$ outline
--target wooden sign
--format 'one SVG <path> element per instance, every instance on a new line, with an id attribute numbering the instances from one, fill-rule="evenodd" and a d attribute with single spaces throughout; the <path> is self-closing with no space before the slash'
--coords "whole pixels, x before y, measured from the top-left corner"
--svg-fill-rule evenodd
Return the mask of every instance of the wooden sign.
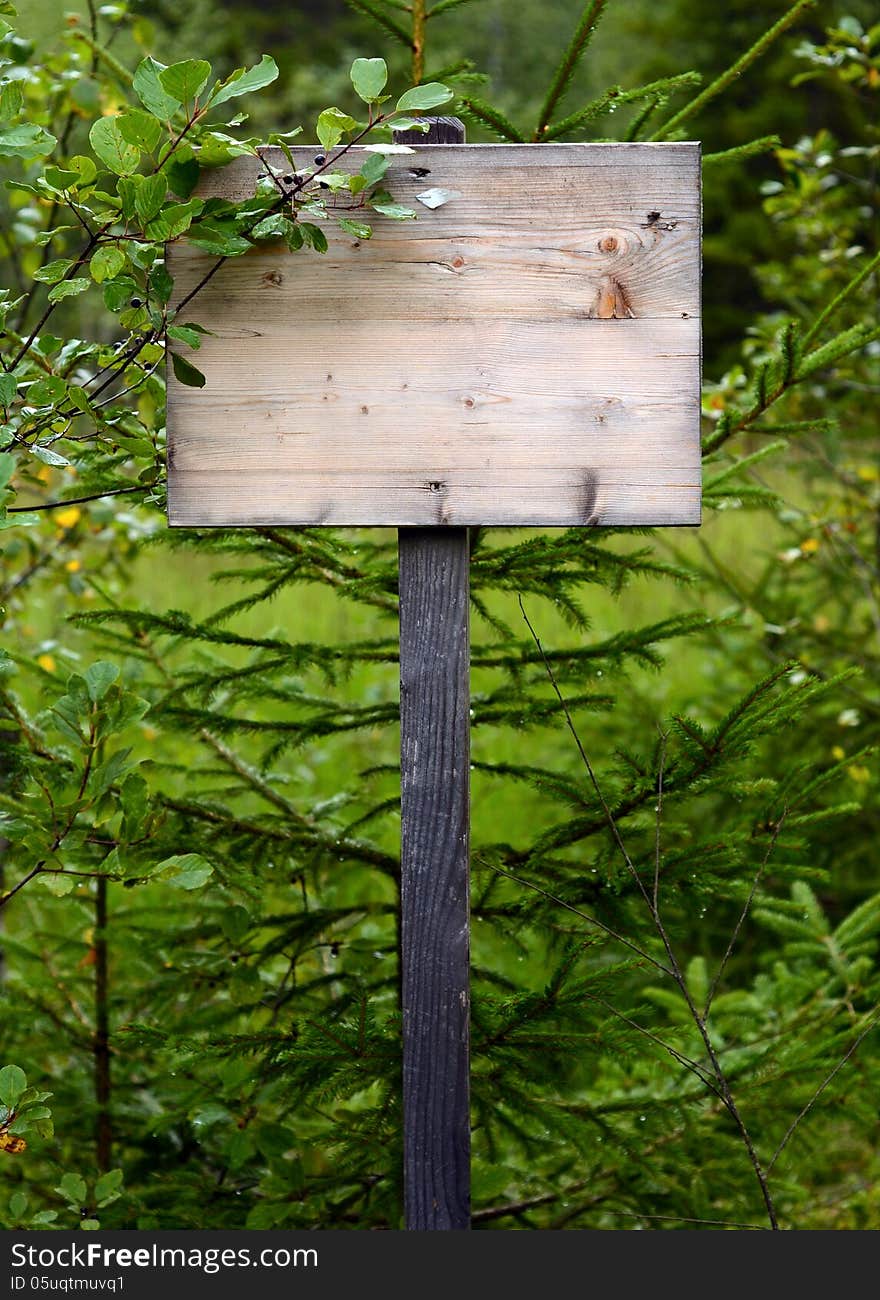
<path id="1" fill-rule="evenodd" d="M 699 523 L 700 237 L 699 145 L 692 143 L 526 145 L 423 145 L 393 158 L 385 183 L 395 200 L 418 211 L 414 222 L 358 212 L 374 227 L 371 240 L 357 240 L 328 222 L 329 253 L 293 253 L 275 243 L 228 262 L 193 301 L 191 317 L 212 331 L 195 360 L 207 377 L 204 390 L 187 389 L 168 375 L 168 489 L 170 522 L 175 525 L 670 525 Z M 199 193 L 241 200 L 253 194 L 259 163 L 243 157 L 207 179 Z M 216 259 L 182 242 L 168 252 L 179 301 Z M 339 166 L 359 170 L 364 150 L 353 149 Z M 269 149 L 267 159 L 284 168 L 283 155 Z"/>

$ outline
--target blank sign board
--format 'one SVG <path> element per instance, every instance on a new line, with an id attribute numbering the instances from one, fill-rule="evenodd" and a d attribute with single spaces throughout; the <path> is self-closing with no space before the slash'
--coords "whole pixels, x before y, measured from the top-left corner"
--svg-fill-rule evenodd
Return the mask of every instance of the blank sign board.
<path id="1" fill-rule="evenodd" d="M 699 523 L 700 205 L 698 144 L 635 144 L 427 145 L 393 156 L 386 183 L 394 199 L 417 210 L 418 219 L 404 222 L 357 211 L 374 226 L 372 239 L 355 239 L 328 221 L 329 252 L 289 252 L 282 243 L 266 245 L 224 265 L 187 309 L 184 315 L 211 330 L 195 360 L 207 379 L 201 391 L 168 379 L 168 514 L 173 525 L 675 525 Z M 257 160 L 241 159 L 209 179 L 200 192 L 240 200 L 254 193 Z M 168 251 L 178 301 L 217 260 L 182 242 Z M 355 148 L 339 165 L 357 170 L 364 154 Z"/>

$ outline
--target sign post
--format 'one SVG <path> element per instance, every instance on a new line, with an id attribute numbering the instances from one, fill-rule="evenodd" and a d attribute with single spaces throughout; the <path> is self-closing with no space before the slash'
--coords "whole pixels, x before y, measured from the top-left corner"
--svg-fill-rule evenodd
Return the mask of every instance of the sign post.
<path id="1" fill-rule="evenodd" d="M 405 1223 L 410 1230 L 467 1230 L 470 1225 L 469 987 L 469 771 L 470 767 L 469 614 L 469 533 L 466 527 L 406 528 L 399 530 L 400 686 L 401 731 L 401 926 Z M 409 145 L 464 143 L 465 129 L 457 118 L 433 118 L 428 133 L 400 132 L 395 139 Z"/>
<path id="2" fill-rule="evenodd" d="M 385 180 L 395 200 L 420 212 L 416 223 L 374 216 L 370 241 L 334 234 L 327 257 L 292 257 L 284 245 L 269 245 L 228 263 L 199 294 L 199 322 L 208 328 L 198 360 L 208 383 L 198 394 L 168 378 L 168 521 L 179 526 L 397 526 L 399 532 L 401 755 L 401 956 L 406 1227 L 420 1231 L 469 1228 L 469 526 L 696 525 L 700 520 L 700 165 L 698 144 L 467 145 L 458 119 L 431 119 L 430 134 L 397 134 L 414 152 L 394 156 Z M 253 193 L 259 163 L 242 157 L 207 181 L 201 193 L 241 201 Z M 184 243 L 169 253 L 180 296 L 202 280 L 211 258 Z M 364 151 L 355 147 L 339 157 L 339 168 L 358 170 Z"/>

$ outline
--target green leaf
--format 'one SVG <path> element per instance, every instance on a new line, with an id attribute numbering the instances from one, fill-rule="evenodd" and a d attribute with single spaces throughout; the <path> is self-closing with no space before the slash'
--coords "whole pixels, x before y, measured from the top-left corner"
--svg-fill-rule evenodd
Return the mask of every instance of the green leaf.
<path id="1" fill-rule="evenodd" d="M 239 256 L 249 251 L 252 245 L 247 239 L 236 233 L 232 225 L 206 220 L 191 226 L 188 232 L 188 240 L 196 246 L 216 256 L 227 257 Z"/>
<path id="2" fill-rule="evenodd" d="M 104 1206 L 119 1198 L 123 1181 L 123 1169 L 115 1169 L 100 1176 L 97 1180 L 95 1186 L 95 1202 L 99 1208 Z"/>
<path id="3" fill-rule="evenodd" d="M 186 890 L 192 890 L 202 887 L 213 873 L 213 867 L 199 854 L 190 853 L 181 855 L 176 855 L 162 861 L 155 870 L 162 873 L 162 878 L 174 887 Z"/>
<path id="4" fill-rule="evenodd" d="M 80 179 L 77 172 L 71 169 L 64 169 L 53 166 L 47 166 L 43 173 L 43 180 L 48 187 L 60 193 L 75 187 Z"/>
<path id="5" fill-rule="evenodd" d="M 230 941 L 239 945 L 249 930 L 252 923 L 251 916 L 245 908 L 239 905 L 235 905 L 226 909 L 221 916 L 220 922 L 223 932 Z"/>
<path id="6" fill-rule="evenodd" d="M 359 239 L 366 240 L 371 238 L 373 232 L 371 226 L 365 223 L 347 218 L 340 218 L 338 223 L 340 229 L 350 234 Z"/>
<path id="7" fill-rule="evenodd" d="M 178 353 L 173 351 L 171 357 L 174 375 L 179 382 L 187 386 L 199 388 L 205 387 L 205 375 Z"/>
<path id="8" fill-rule="evenodd" d="M 242 142 L 222 131 L 204 132 L 200 137 L 198 157 L 199 165 L 203 167 L 213 167 L 222 166 L 229 162 L 232 158 L 242 156 L 249 156 L 253 154 L 253 144 Z"/>
<path id="9" fill-rule="evenodd" d="M 201 345 L 201 338 L 198 331 L 182 325 L 169 325 L 167 331 L 168 337 L 177 341 L 186 343 L 190 347 L 197 350 Z"/>
<path id="10" fill-rule="evenodd" d="M 167 180 L 161 173 L 156 175 L 141 177 L 137 177 L 138 183 L 134 195 L 134 205 L 138 216 L 144 226 L 158 214 L 167 195 Z"/>
<path id="11" fill-rule="evenodd" d="M 28 1202 L 27 1195 L 21 1191 L 17 1191 L 12 1194 L 9 1203 L 9 1208 L 11 1216 L 15 1219 L 19 1219 L 26 1213 Z"/>
<path id="12" fill-rule="evenodd" d="M 170 300 L 173 289 L 173 280 L 164 262 L 155 265 L 150 273 L 150 286 L 152 294 L 160 303 L 167 304 Z"/>
<path id="13" fill-rule="evenodd" d="M 94 703 L 101 700 L 109 688 L 119 677 L 119 666 L 106 661 L 100 661 L 89 666 L 84 675 L 89 697 Z"/>
<path id="14" fill-rule="evenodd" d="M 79 1226 L 81 1231 L 96 1231 L 100 1229 L 100 1220 L 92 1218 L 81 1219 Z"/>
<path id="15" fill-rule="evenodd" d="M 279 74 L 277 65 L 272 57 L 264 54 L 261 58 L 260 63 L 249 69 L 239 69 L 223 82 L 219 90 L 212 95 L 209 103 L 214 107 L 230 99 L 262 88 L 276 80 Z"/>
<path id="16" fill-rule="evenodd" d="M 8 1065 L 0 1069 L 0 1101 L 12 1112 L 15 1108 L 17 1103 L 27 1087 L 27 1080 L 24 1071 L 16 1065 Z"/>
<path id="17" fill-rule="evenodd" d="M 350 77 L 354 88 L 359 97 L 367 103 L 372 103 L 380 96 L 387 83 L 388 77 L 388 72 L 385 60 L 381 58 L 368 59 L 364 58 L 358 58 L 353 62 L 350 72 Z"/>
<path id="18" fill-rule="evenodd" d="M 8 373 L 0 373 L 0 405 L 7 407 L 14 401 L 17 393 L 17 382 L 14 376 Z M 0 474 L 0 487 L 5 486 L 6 479 L 2 479 L 2 474 Z M 5 463 L 7 458 L 5 454 L 0 458 L 0 462 Z M 9 458 L 14 468 L 14 458 L 9 457 Z"/>
<path id="19" fill-rule="evenodd" d="M 51 289 L 48 295 L 49 302 L 55 303 L 69 297 L 76 296 L 86 291 L 92 283 L 88 278 L 78 277 L 59 282 Z"/>
<path id="20" fill-rule="evenodd" d="M 0 129 L 0 157 L 17 157 L 27 160 L 48 155 L 54 148 L 57 142 L 56 138 L 40 126 L 30 123 L 21 123 L 14 126 Z"/>
<path id="21" fill-rule="evenodd" d="M 314 248 L 316 252 L 325 253 L 328 251 L 328 244 L 326 236 L 321 228 L 309 222 L 300 222 L 296 228 L 301 232 L 304 240 Z"/>
<path id="22" fill-rule="evenodd" d="M 38 281 L 53 284 L 61 280 L 74 265 L 73 261 L 69 259 L 56 259 L 34 272 L 33 278 Z"/>
<path id="23" fill-rule="evenodd" d="M 73 1173 L 65 1173 L 55 1190 L 70 1203 L 78 1207 L 83 1205 L 86 1199 L 87 1189 L 84 1179 Z"/>
<path id="24" fill-rule="evenodd" d="M 29 1222 L 28 1226 L 32 1228 L 45 1227 L 54 1224 L 58 1217 L 58 1212 L 53 1210 L 40 1211 L 33 1215 Z"/>
<path id="25" fill-rule="evenodd" d="M 63 456 L 49 448 L 36 444 L 31 444 L 31 453 L 39 460 L 48 465 L 55 467 L 66 467 L 70 462 Z"/>
<path id="26" fill-rule="evenodd" d="M 177 238 L 189 229 L 194 217 L 201 212 L 204 205 L 202 200 L 190 199 L 184 203 L 169 205 L 152 221 L 146 226 L 145 233 L 150 240 L 162 242 Z"/>
<path id="27" fill-rule="evenodd" d="M 373 210 L 393 220 L 406 220 L 415 218 L 418 214 L 412 209 L 396 202 L 386 192 L 382 191 L 370 198 L 370 205 Z"/>
<path id="28" fill-rule="evenodd" d="M 43 872 L 38 878 L 46 890 L 55 897 L 64 897 L 72 893 L 77 883 L 75 877 L 59 872 Z"/>
<path id="29" fill-rule="evenodd" d="M 132 839 L 139 831 L 146 816 L 149 804 L 149 791 L 145 780 L 138 772 L 132 772 L 126 778 L 121 789 L 120 797 L 125 820 L 123 833 L 126 839 Z"/>
<path id="30" fill-rule="evenodd" d="M 111 311 L 118 312 L 127 304 L 139 288 L 133 277 L 125 276 L 105 283 L 103 291 L 103 296 L 106 307 Z"/>
<path id="31" fill-rule="evenodd" d="M 165 89 L 159 79 L 160 74 L 166 70 L 166 66 L 151 57 L 146 57 L 140 63 L 134 74 L 133 81 L 133 88 L 146 109 L 164 121 L 170 120 L 181 106 L 179 99 Z"/>
<path id="32" fill-rule="evenodd" d="M 129 143 L 120 132 L 118 117 L 103 117 L 94 122 L 89 133 L 89 139 L 94 153 L 111 171 L 120 176 L 132 173 L 137 169 L 140 159 L 140 150 L 134 145 Z"/>
<path id="33" fill-rule="evenodd" d="M 175 194 L 184 199 L 189 199 L 199 180 L 200 170 L 199 164 L 194 157 L 186 158 L 181 158 L 175 155 L 162 168 L 167 178 L 169 188 Z"/>
<path id="34" fill-rule="evenodd" d="M 10 530 L 14 528 L 30 527 L 34 527 L 42 522 L 40 515 L 33 512 L 13 515 L 7 518 L 0 517 L 0 531 Z"/>
<path id="35" fill-rule="evenodd" d="M 211 74 L 211 64 L 205 60 L 187 59 L 169 66 L 158 73 L 158 79 L 163 90 L 182 105 L 190 105 L 204 88 Z"/>
<path id="36" fill-rule="evenodd" d="M 50 375 L 39 379 L 30 385 L 27 391 L 27 403 L 36 406 L 47 406 L 57 401 L 63 396 L 66 386 L 64 381 L 60 376 Z"/>
<path id="37" fill-rule="evenodd" d="M 282 238 L 289 239 L 292 224 L 291 220 L 280 213 L 276 213 L 265 218 L 256 225 L 251 231 L 251 237 L 255 239 Z"/>
<path id="38" fill-rule="evenodd" d="M 453 99 L 454 95 L 452 90 L 441 83 L 433 82 L 413 87 L 402 95 L 397 103 L 397 111 L 409 110 L 422 111 L 437 107 L 447 103 Z"/>
<path id="39" fill-rule="evenodd" d="M 339 142 L 344 133 L 354 128 L 357 124 L 356 120 L 335 107 L 331 107 L 322 112 L 317 121 L 317 133 L 320 142 L 325 149 L 331 149 Z"/>
<path id="40" fill-rule="evenodd" d="M 97 249 L 91 260 L 89 269 L 92 277 L 97 283 L 102 283 L 118 274 L 123 268 L 125 264 L 125 256 L 122 250 L 116 245 L 103 245 Z"/>
<path id="41" fill-rule="evenodd" d="M 7 121 L 18 115 L 22 108 L 23 100 L 21 85 L 18 81 L 7 81 L 0 86 L 0 121 Z"/>
<path id="42" fill-rule="evenodd" d="M 372 185 L 384 178 L 389 166 L 389 160 L 387 156 L 373 153 L 368 156 L 360 169 L 360 173 L 367 185 Z"/>
<path id="43" fill-rule="evenodd" d="M 68 401 L 79 410 L 84 413 L 91 413 L 92 409 L 88 395 L 82 387 L 75 385 L 68 385 L 66 396 Z"/>
<path id="44" fill-rule="evenodd" d="M 58 898 L 67 896 L 74 891 L 77 882 L 75 877 L 58 871 L 43 872 L 38 878 L 43 887 L 54 897 Z"/>
<path id="45" fill-rule="evenodd" d="M 393 132 L 416 131 L 426 135 L 430 129 L 430 123 L 423 118 L 411 117 L 404 116 L 400 117 L 395 116 L 392 125 Z"/>
<path id="46" fill-rule="evenodd" d="M 163 123 L 153 114 L 140 109 L 129 108 L 117 118 L 118 128 L 123 138 L 129 143 L 146 153 L 153 153 L 164 134 Z"/>
<path id="47" fill-rule="evenodd" d="M 90 184 L 95 178 L 97 174 L 97 169 L 93 160 L 89 157 L 82 155 L 77 155 L 69 160 L 68 164 L 69 168 L 78 174 L 80 187 Z"/>

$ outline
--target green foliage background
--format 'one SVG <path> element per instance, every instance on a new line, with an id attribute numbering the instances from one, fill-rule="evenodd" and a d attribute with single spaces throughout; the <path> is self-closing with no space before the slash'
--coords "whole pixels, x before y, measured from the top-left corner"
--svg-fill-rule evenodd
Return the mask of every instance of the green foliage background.
<path id="1" fill-rule="evenodd" d="M 54 5 L 37 3 L 3 45 L 0 81 L 23 81 L 26 118 L 62 140 L 45 159 L 6 154 L 10 179 L 30 185 L 70 157 L 88 155 L 91 122 L 135 102 L 124 73 L 143 57 L 211 59 L 220 77 L 271 52 L 282 76 L 244 101 L 250 137 L 307 125 L 329 104 L 360 114 L 347 72 L 353 57 L 385 55 L 398 91 L 414 80 L 449 82 L 473 139 L 532 132 L 567 47 L 574 74 L 550 121 L 576 116 L 563 139 L 702 138 L 705 168 L 705 524 L 700 532 L 475 532 L 473 558 L 474 1226 L 480 1228 L 877 1228 L 878 967 L 877 786 L 880 482 L 876 435 L 877 108 L 880 38 L 868 5 L 801 5 L 765 51 L 761 36 L 783 14 L 740 3 L 437 3 L 422 76 L 393 28 L 413 16 L 393 3 L 173 6 L 161 3 L 83 7 L 65 27 Z M 9 376 L 20 390 L 6 407 L 16 464 L 3 534 L 3 879 L 0 1209 L 6 1227 L 397 1227 L 400 1221 L 399 1028 L 397 1006 L 396 554 L 393 534 L 270 529 L 169 534 L 164 520 L 161 245 L 155 237 L 103 281 L 62 302 Z M 63 196 L 8 188 L 0 199 L 4 286 L 30 303 L 7 313 L 5 372 L 47 304 L 51 283 L 32 278 L 52 258 L 76 258 L 82 239 Z M 701 76 L 626 102 L 615 94 L 695 69 Z M 233 249 L 252 216 L 219 213 L 224 248 Z M 122 376 L 99 410 L 87 395 L 96 372 Z M 73 387 L 87 394 L 71 425 L 51 424 Z M 120 365 L 111 348 L 147 330 L 150 344 Z M 591 41 L 568 46 L 582 19 L 602 18 Z M 553 682 L 564 696 L 590 767 L 569 734 Z M 48 246 L 38 232 L 71 222 Z M 520 597 L 547 659 L 523 622 Z"/>

